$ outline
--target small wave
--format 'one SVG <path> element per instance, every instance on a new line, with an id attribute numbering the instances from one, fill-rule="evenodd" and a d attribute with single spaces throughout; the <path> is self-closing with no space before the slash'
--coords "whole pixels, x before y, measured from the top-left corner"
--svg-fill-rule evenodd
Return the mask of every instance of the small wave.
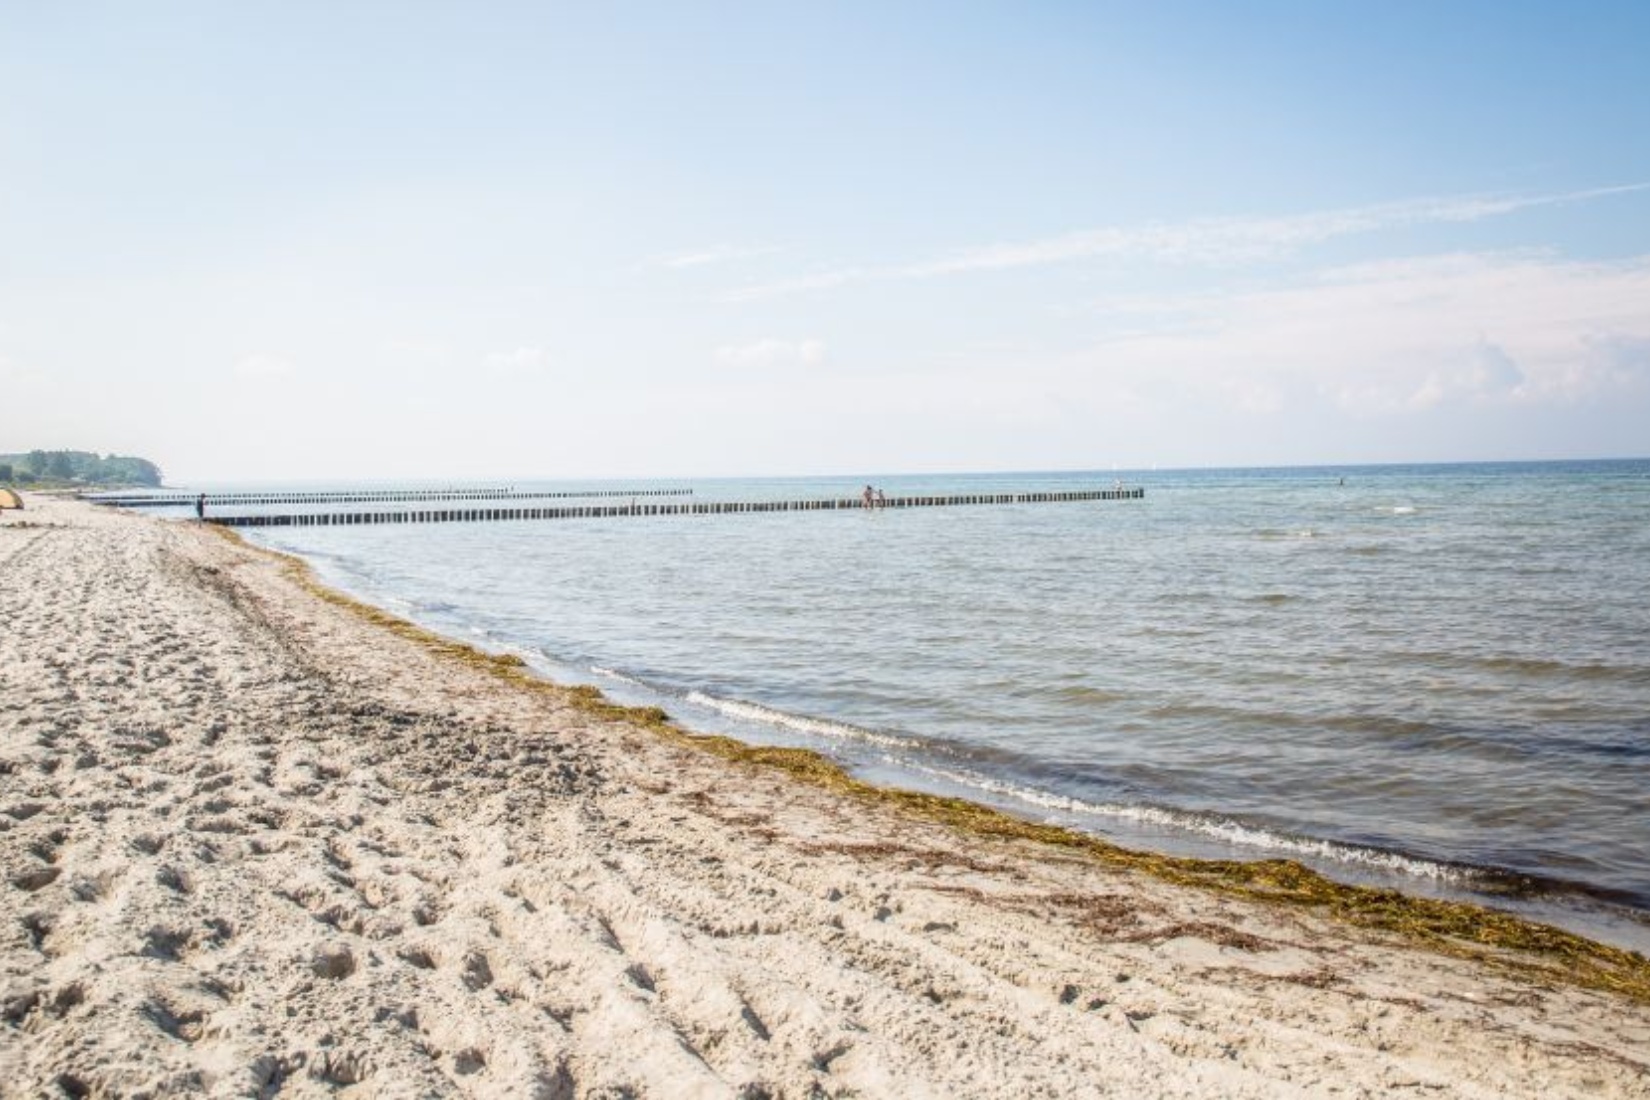
<path id="1" fill-rule="evenodd" d="M 977 775 L 903 761 L 903 766 L 970 788 L 1042 808 L 1084 816 L 1113 818 L 1141 825 L 1168 828 L 1268 854 L 1283 854 L 1369 868 L 1463 887 L 1483 879 L 1483 873 L 1475 869 L 1418 858 L 1391 851 L 1286 834 L 1231 820 L 1153 806 L 1092 802 Z"/>
<path id="2" fill-rule="evenodd" d="M 541 652 L 533 646 L 511 643 L 503 643 L 495 647 L 497 652 L 518 658 L 531 667 L 536 667 L 535 662 L 541 658 Z"/>
<path id="3" fill-rule="evenodd" d="M 1163 721 L 1218 721 L 1230 727 L 1264 728 L 1273 730 L 1296 729 L 1311 732 L 1327 730 L 1343 731 L 1386 738 L 1442 738 L 1466 732 L 1448 729 L 1436 723 L 1397 716 L 1350 713 L 1322 713 L 1299 711 L 1271 711 L 1200 702 L 1169 702 L 1152 707 L 1145 712 L 1148 718 Z"/>
<path id="4" fill-rule="evenodd" d="M 690 703 L 708 708 L 729 717 L 768 724 L 793 731 L 893 748 L 910 749 L 923 747 L 920 741 L 879 733 L 850 725 L 790 713 L 754 703 L 719 698 L 697 691 L 690 691 L 685 698 Z"/>
<path id="5" fill-rule="evenodd" d="M 1412 506 L 1401 505 L 1392 507 L 1390 510 L 1392 515 L 1410 515 L 1416 513 L 1416 508 Z"/>
<path id="6" fill-rule="evenodd" d="M 1580 660 L 1573 661 L 1554 657 L 1531 657 L 1508 653 L 1498 654 L 1459 653 L 1430 650 L 1415 650 L 1404 653 L 1405 657 L 1439 667 L 1459 668 L 1530 679 L 1566 679 L 1590 681 L 1613 681 L 1632 684 L 1650 684 L 1650 665 Z"/>
<path id="7" fill-rule="evenodd" d="M 652 686 L 641 679 L 603 666 L 592 665 L 590 670 L 594 675 L 626 684 L 631 686 L 647 688 Z"/>
<path id="8" fill-rule="evenodd" d="M 1056 697 L 1067 702 L 1087 704 L 1103 704 L 1124 701 L 1129 697 L 1124 694 L 1097 688 L 1076 685 L 1060 687 L 1054 693 Z"/>
<path id="9" fill-rule="evenodd" d="M 1643 667 L 1627 667 L 1596 662 L 1590 663 L 1574 663 L 1558 660 L 1509 656 L 1474 658 L 1473 663 L 1486 670 L 1539 678 L 1555 677 L 1588 680 L 1621 680 L 1629 682 L 1650 682 L 1650 676 Z"/>

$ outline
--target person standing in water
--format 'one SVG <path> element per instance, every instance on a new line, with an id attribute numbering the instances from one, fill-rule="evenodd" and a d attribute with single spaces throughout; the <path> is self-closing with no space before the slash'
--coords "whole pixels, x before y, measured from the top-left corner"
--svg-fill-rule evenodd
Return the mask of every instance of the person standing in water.
<path id="1" fill-rule="evenodd" d="M 867 509 L 873 508 L 874 502 L 874 491 L 871 485 L 867 484 L 863 489 L 862 496 L 863 506 Z"/>

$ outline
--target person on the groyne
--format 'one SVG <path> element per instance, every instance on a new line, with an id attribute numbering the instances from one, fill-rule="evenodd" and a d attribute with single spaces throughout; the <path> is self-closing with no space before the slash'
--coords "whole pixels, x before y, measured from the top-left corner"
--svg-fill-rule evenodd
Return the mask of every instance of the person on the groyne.
<path id="1" fill-rule="evenodd" d="M 871 485 L 867 484 L 864 488 L 862 494 L 863 506 L 867 509 L 872 508 L 874 504 L 875 492 Z"/>

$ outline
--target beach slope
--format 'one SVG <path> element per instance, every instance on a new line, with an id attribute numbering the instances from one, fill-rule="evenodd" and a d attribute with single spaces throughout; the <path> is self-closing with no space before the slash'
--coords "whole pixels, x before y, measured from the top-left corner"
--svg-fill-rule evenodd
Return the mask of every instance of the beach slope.
<path id="1" fill-rule="evenodd" d="M 1297 910 L 1182 886 L 1032 841 L 977 836 L 684 745 L 550 690 L 535 690 L 319 595 L 290 564 L 208 529 L 30 497 L 28 511 L 0 522 L 0 1096 L 374 1096 L 937 1097 L 1650 1096 L 1650 1006 L 1639 999 L 1530 978 Z"/>

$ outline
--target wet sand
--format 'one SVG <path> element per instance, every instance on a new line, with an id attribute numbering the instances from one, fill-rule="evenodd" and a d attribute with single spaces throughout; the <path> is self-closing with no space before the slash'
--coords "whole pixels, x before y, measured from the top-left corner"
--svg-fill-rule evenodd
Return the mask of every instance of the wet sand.
<path id="1" fill-rule="evenodd" d="M 312 593 L 282 561 L 203 528 L 35 498 L 0 526 L 0 1096 L 290 1096 L 709 1097 L 1650 1096 L 1650 1003 L 1521 976 L 1299 910 L 1182 886 L 1030 841 L 976 836 L 694 749 L 431 648 Z"/>

